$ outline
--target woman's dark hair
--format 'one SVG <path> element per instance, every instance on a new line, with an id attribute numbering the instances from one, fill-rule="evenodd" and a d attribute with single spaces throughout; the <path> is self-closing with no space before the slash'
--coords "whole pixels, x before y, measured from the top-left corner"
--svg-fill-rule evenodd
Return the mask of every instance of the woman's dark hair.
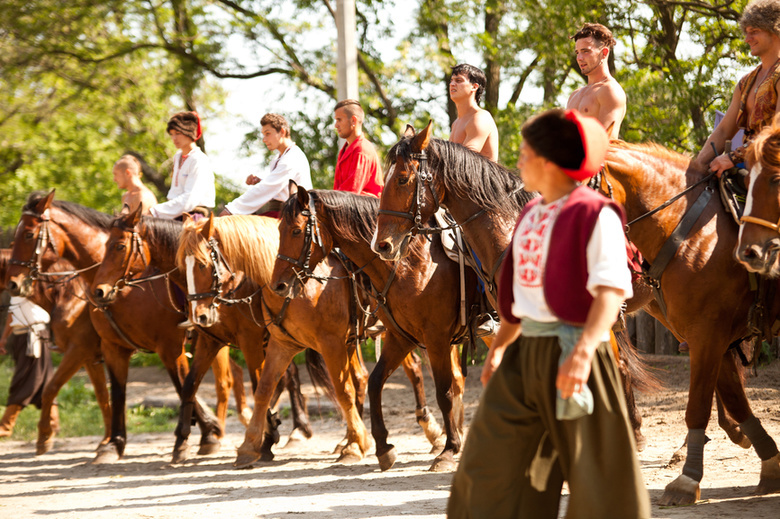
<path id="1" fill-rule="evenodd" d="M 563 109 L 553 109 L 532 117 L 522 126 L 521 133 L 524 141 L 539 155 L 565 169 L 579 169 L 585 157 L 585 153 L 581 137 L 577 126 L 573 121 L 567 120 Z"/>

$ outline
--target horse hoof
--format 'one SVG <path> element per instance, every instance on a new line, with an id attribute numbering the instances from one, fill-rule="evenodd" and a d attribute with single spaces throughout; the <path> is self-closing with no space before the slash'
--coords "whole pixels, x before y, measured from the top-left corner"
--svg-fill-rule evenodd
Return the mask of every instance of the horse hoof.
<path id="1" fill-rule="evenodd" d="M 338 463 L 345 464 L 353 464 L 358 462 L 363 459 L 363 455 L 358 446 L 357 443 L 352 443 L 347 445 L 342 451 L 337 461 Z"/>
<path id="2" fill-rule="evenodd" d="M 263 461 L 265 462 L 274 460 L 275 456 L 270 450 L 263 450 L 260 454 L 259 461 Z"/>
<path id="3" fill-rule="evenodd" d="M 752 447 L 752 443 L 748 437 L 747 436 L 743 436 L 742 440 L 736 443 L 738 445 L 744 449 L 749 449 Z"/>
<path id="4" fill-rule="evenodd" d="M 640 452 L 644 451 L 647 445 L 647 442 L 645 436 L 640 433 L 635 434 L 636 448 L 636 452 Z"/>
<path id="5" fill-rule="evenodd" d="M 53 447 L 54 439 L 54 434 L 44 439 L 39 439 L 36 444 L 36 450 L 35 455 L 37 456 L 42 455 L 50 451 Z"/>
<path id="6" fill-rule="evenodd" d="M 111 443 L 109 443 L 104 446 L 98 448 L 96 457 L 92 462 L 92 464 L 109 464 L 117 462 L 121 457 L 119 454 L 115 445 Z"/>
<path id="7" fill-rule="evenodd" d="M 220 449 L 221 445 L 220 441 L 217 439 L 207 439 L 200 443 L 199 449 L 197 455 L 209 455 L 217 453 Z"/>
<path id="8" fill-rule="evenodd" d="M 451 454 L 443 454 L 435 459 L 433 463 L 429 469 L 430 472 L 449 472 L 453 471 L 457 468 L 457 464 Z"/>
<path id="9" fill-rule="evenodd" d="M 233 465 L 236 468 L 242 469 L 247 468 L 251 468 L 256 462 L 261 460 L 261 455 L 251 452 L 239 452 L 237 457 Z"/>
<path id="10" fill-rule="evenodd" d="M 396 449 L 391 445 L 389 450 L 383 454 L 377 454 L 377 458 L 379 462 L 380 470 L 384 471 L 388 470 L 393 467 L 395 462 L 397 459 L 397 454 Z"/>
<path id="11" fill-rule="evenodd" d="M 290 434 L 284 447 L 285 448 L 291 447 L 304 442 L 311 438 L 311 435 L 306 436 L 306 432 L 296 427 Z"/>
<path id="12" fill-rule="evenodd" d="M 185 441 L 179 445 L 175 445 L 174 449 L 171 464 L 179 464 L 185 462 L 189 457 L 189 443 Z"/>
<path id="13" fill-rule="evenodd" d="M 333 454 L 342 454 L 348 443 L 348 441 L 347 437 L 345 437 L 337 444 L 333 451 Z"/>
<path id="14" fill-rule="evenodd" d="M 762 464 L 759 484 L 755 490 L 755 494 L 760 495 L 780 492 L 780 454 L 777 454 L 769 459 L 762 461 Z"/>
<path id="15" fill-rule="evenodd" d="M 698 482 L 689 477 L 684 475 L 679 475 L 673 482 L 666 486 L 664 493 L 658 502 L 659 506 L 684 506 L 693 504 L 700 499 L 700 487 Z"/>

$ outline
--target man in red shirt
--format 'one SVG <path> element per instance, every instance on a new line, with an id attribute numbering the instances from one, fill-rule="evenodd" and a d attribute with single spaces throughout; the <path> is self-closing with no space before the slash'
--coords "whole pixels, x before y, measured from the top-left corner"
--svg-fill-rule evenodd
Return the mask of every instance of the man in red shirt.
<path id="1" fill-rule="evenodd" d="M 348 191 L 363 195 L 380 196 L 383 186 L 383 174 L 378 155 L 373 145 L 365 139 L 362 133 L 362 125 L 364 118 L 364 111 L 357 100 L 348 99 L 339 102 L 334 109 L 335 128 L 339 136 L 347 141 L 339 152 L 335 173 L 334 184 L 334 190 Z"/>

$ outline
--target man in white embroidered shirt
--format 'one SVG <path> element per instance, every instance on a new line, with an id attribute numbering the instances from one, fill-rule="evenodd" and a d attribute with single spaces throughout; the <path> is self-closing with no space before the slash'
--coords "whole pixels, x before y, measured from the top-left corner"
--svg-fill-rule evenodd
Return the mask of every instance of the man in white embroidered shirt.
<path id="1" fill-rule="evenodd" d="M 261 122 L 263 142 L 270 151 L 277 151 L 278 155 L 272 163 L 270 171 L 261 178 L 250 174 L 245 181 L 250 187 L 245 193 L 226 205 L 220 216 L 255 214 L 277 218 L 282 205 L 287 200 L 289 180 L 293 180 L 299 185 L 311 190 L 312 186 L 309 163 L 303 152 L 291 139 L 289 124 L 282 115 L 270 113 L 262 117 Z"/>

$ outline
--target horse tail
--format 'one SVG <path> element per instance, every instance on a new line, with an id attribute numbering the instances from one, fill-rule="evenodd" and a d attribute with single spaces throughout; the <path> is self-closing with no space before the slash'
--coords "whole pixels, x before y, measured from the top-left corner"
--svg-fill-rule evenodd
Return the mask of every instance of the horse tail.
<path id="1" fill-rule="evenodd" d="M 646 393 L 658 391 L 663 389 L 663 385 L 659 378 L 652 373 L 650 368 L 644 360 L 642 355 L 635 347 L 631 341 L 628 331 L 625 328 L 618 332 L 613 332 L 616 341 L 619 354 L 619 359 L 624 363 L 627 370 L 627 374 L 634 388 L 641 392 Z"/>
<path id="2" fill-rule="evenodd" d="M 322 355 L 318 352 L 308 347 L 305 352 L 306 367 L 313 385 L 317 391 L 322 391 L 335 405 L 340 412 L 341 408 L 336 396 L 335 387 L 329 373 Z"/>

